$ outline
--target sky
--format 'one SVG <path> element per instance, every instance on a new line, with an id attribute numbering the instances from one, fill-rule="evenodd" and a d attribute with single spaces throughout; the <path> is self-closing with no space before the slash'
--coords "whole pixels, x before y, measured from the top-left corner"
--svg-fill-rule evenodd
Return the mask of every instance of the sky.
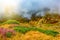
<path id="1" fill-rule="evenodd" d="M 60 10 L 60 0 L 0 0 L 0 15 L 3 14 L 5 14 L 5 11 L 8 10 L 8 11 L 11 15 L 12 10 L 14 12 L 16 12 L 21 15 L 25 17 L 29 17 L 27 16 L 32 17 L 30 16 L 32 15 L 27 13 L 32 10 L 33 11 L 34 9 L 34 11 L 45 8 L 46 7 L 52 9 L 50 10 L 55 10 L 53 9 L 58 8 L 59 12 Z M 20 13 L 23 12 L 25 13 Z"/>

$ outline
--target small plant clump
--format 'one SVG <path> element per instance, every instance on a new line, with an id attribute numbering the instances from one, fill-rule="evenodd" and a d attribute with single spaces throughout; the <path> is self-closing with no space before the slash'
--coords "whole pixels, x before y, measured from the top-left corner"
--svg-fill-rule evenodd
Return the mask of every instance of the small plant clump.
<path id="1" fill-rule="evenodd" d="M 12 34 L 11 32 L 7 32 L 5 35 L 7 36 L 5 37 L 11 38 Z"/>
<path id="2" fill-rule="evenodd" d="M 9 38 L 13 35 L 15 34 L 13 30 L 6 29 L 4 28 L 0 28 L 0 34 L 5 37 Z"/>

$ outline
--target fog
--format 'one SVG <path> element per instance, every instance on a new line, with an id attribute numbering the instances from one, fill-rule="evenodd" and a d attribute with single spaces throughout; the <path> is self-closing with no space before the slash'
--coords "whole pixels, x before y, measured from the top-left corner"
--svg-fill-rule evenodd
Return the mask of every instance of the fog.
<path id="1" fill-rule="evenodd" d="M 3 15 L 1 16 L 5 15 L 5 12 L 7 8 L 9 12 L 8 11 L 9 14 L 8 15 L 12 14 L 11 15 L 13 14 L 12 11 L 17 13 L 18 15 L 22 15 L 22 17 L 25 17 L 30 19 L 31 15 L 35 12 L 39 10 L 41 11 L 41 13 L 37 13 L 37 14 L 44 15 L 44 10 L 43 12 L 44 8 L 49 8 L 51 12 L 52 12 L 57 9 L 58 9 L 58 13 L 60 10 L 60 0 L 13 0 L 9 1 L 7 0 L 3 1 L 5 0 L 0 0 L 0 15 Z M 35 11 L 31 13 L 30 11 Z M 7 7 L 8 5 L 8 9 Z"/>

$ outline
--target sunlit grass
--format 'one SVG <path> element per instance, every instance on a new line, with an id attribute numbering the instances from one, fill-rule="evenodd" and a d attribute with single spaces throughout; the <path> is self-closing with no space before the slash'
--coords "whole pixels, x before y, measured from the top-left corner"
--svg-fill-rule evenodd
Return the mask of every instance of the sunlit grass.
<path id="1" fill-rule="evenodd" d="M 3 23 L 4 24 L 19 24 L 19 22 L 15 20 L 9 20 Z"/>

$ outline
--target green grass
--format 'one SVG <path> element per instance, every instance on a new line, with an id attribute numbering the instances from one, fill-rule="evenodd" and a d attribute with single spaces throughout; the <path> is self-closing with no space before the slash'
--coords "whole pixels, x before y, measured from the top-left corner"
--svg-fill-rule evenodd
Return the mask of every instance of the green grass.
<path id="1" fill-rule="evenodd" d="M 13 28 L 15 29 L 14 30 L 21 33 L 25 34 L 27 32 L 32 30 L 37 31 L 44 33 L 48 35 L 56 36 L 56 35 L 60 33 L 52 30 L 45 30 L 40 28 L 32 27 L 27 27 L 17 26 Z"/>
<path id="2" fill-rule="evenodd" d="M 31 30 L 31 28 L 26 27 L 16 26 L 18 27 L 14 27 L 14 30 L 18 32 L 25 33 L 26 33 L 26 32 Z"/>
<path id="3" fill-rule="evenodd" d="M 19 22 L 15 20 L 7 20 L 7 21 L 2 24 L 19 24 Z"/>
<path id="4" fill-rule="evenodd" d="M 44 33 L 48 35 L 56 36 L 56 35 L 60 33 L 52 30 L 45 30 L 45 32 Z"/>

